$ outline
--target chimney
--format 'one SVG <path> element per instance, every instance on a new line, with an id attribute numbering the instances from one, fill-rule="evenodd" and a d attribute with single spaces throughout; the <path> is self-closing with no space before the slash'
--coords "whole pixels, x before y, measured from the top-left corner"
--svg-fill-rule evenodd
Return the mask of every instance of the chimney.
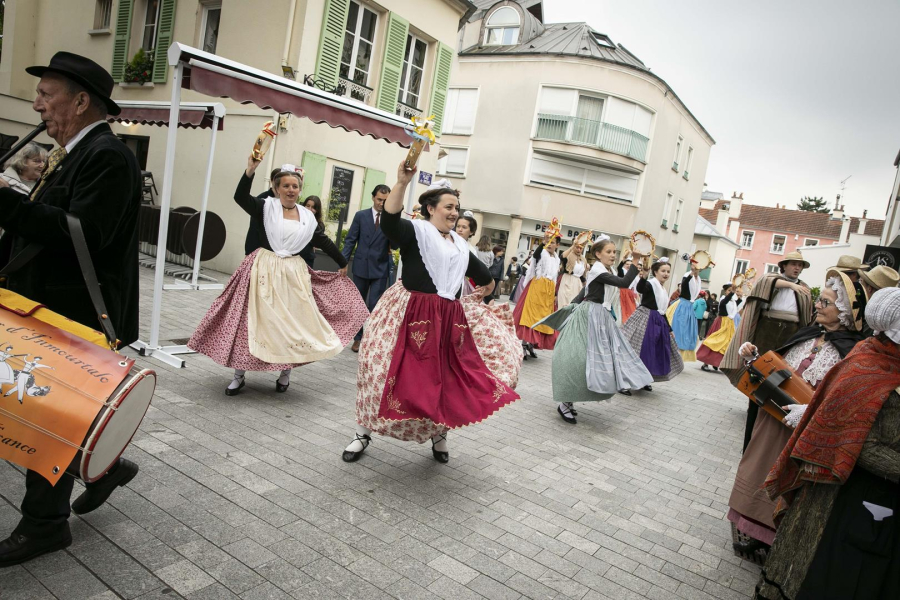
<path id="1" fill-rule="evenodd" d="M 717 231 L 723 235 L 727 235 L 728 224 L 730 215 L 729 210 L 726 205 L 723 204 L 718 211 L 716 215 L 715 227 Z"/>
<path id="2" fill-rule="evenodd" d="M 867 216 L 867 210 L 864 210 L 863 216 L 859 220 L 859 225 L 857 233 L 860 235 L 865 235 L 865 232 L 868 221 Z"/>
<path id="3" fill-rule="evenodd" d="M 831 214 L 831 220 L 842 220 L 844 217 L 844 209 L 843 205 L 839 206 L 836 204 L 834 209 Z"/>
<path id="4" fill-rule="evenodd" d="M 840 237 L 839 238 L 838 243 L 847 243 L 849 239 L 850 227 L 851 220 L 848 218 L 842 218 Z"/>
<path id="5" fill-rule="evenodd" d="M 743 200 L 743 193 L 738 194 L 737 192 L 733 192 L 733 195 L 729 203 L 730 205 L 730 213 L 732 218 L 737 219 L 740 217 L 741 208 Z"/>

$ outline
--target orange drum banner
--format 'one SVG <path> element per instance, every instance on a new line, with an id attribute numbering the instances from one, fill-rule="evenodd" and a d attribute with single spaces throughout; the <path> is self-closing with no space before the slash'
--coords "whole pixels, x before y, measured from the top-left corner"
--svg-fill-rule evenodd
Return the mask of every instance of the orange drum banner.
<path id="1" fill-rule="evenodd" d="M 55 484 L 63 474 L 79 450 L 98 413 L 130 371 L 133 361 L 112 351 L 103 348 L 34 317 L 10 310 L 8 305 L 0 304 L 0 458 L 37 472 Z"/>

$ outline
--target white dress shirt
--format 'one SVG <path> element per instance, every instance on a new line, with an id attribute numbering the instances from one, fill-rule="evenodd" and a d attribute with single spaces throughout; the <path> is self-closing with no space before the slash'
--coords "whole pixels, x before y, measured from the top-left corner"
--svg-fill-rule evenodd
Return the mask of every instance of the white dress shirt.
<path id="1" fill-rule="evenodd" d="M 96 127 L 106 122 L 105 120 L 99 120 L 86 126 L 73 137 L 65 146 L 67 154 L 71 152 L 76 145 L 92 130 Z"/>

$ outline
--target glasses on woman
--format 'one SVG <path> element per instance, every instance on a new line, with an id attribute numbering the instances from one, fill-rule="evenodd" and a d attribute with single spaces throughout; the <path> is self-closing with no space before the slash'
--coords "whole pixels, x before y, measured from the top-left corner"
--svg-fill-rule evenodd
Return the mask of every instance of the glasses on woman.
<path id="1" fill-rule="evenodd" d="M 815 304 L 821 305 L 822 308 L 826 309 L 830 306 L 834 304 L 833 302 L 826 299 L 824 299 L 820 297 L 816 300 Z"/>

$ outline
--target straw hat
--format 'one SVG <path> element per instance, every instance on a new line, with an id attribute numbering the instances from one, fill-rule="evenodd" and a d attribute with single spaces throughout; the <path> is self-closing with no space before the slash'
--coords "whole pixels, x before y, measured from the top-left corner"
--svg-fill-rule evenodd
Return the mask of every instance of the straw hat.
<path id="1" fill-rule="evenodd" d="M 838 264 L 831 268 L 843 271 L 850 271 L 867 270 L 871 267 L 864 263 L 857 257 L 849 255 L 843 255 L 839 257 Z"/>
<path id="2" fill-rule="evenodd" d="M 804 259 L 800 251 L 796 250 L 785 255 L 778 263 L 779 267 L 784 263 L 791 261 L 801 261 L 804 265 L 804 269 L 810 267 L 810 263 Z"/>
<path id="3" fill-rule="evenodd" d="M 863 269 L 859 269 L 858 273 L 861 279 L 867 284 L 876 290 L 876 291 L 885 288 L 897 287 L 900 282 L 900 273 L 889 267 L 882 265 L 878 265 L 867 273 Z"/>
<path id="4" fill-rule="evenodd" d="M 857 297 L 857 291 L 854 284 L 844 272 L 832 267 L 827 271 L 825 279 L 827 282 L 831 277 L 836 277 L 840 280 L 849 300 L 853 323 L 853 329 L 862 330 L 862 320 L 863 316 L 860 312 L 860 303 Z"/>

